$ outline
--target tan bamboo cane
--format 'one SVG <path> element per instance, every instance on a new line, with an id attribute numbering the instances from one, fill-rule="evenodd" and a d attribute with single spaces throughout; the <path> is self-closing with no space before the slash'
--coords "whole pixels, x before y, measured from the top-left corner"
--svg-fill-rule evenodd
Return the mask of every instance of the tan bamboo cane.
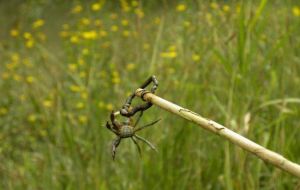
<path id="1" fill-rule="evenodd" d="M 145 101 L 150 102 L 155 105 L 163 109 L 179 116 L 198 125 L 203 128 L 209 131 L 219 135 L 227 139 L 231 142 L 237 145 L 247 151 L 255 155 L 259 158 L 299 178 L 300 178 L 300 165 L 297 164 L 285 158 L 281 155 L 265 148 L 262 146 L 236 133 L 222 125 L 214 121 L 205 118 L 196 113 L 193 112 L 185 108 L 183 108 L 175 104 L 157 96 L 143 89 L 138 88 L 135 93 L 137 97 L 141 97 Z"/>

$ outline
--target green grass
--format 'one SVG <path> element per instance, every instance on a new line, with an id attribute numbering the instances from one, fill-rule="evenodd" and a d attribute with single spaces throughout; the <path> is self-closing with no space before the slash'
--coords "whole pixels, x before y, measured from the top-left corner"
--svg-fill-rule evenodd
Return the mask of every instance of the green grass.
<path id="1" fill-rule="evenodd" d="M 91 2 L 31 1 L 18 1 L 0 2 L 0 135 L 0 189 L 252 189 L 299 189 L 299 180 L 267 164 L 223 139 L 169 113 L 154 107 L 145 113 L 141 123 L 146 123 L 162 117 L 160 124 L 139 133 L 156 145 L 159 151 L 155 153 L 142 144 L 143 154 L 141 159 L 131 140 L 123 140 L 117 151 L 116 161 L 112 161 L 110 150 L 114 135 L 103 126 L 108 119 L 111 109 L 119 109 L 130 92 L 137 88 L 148 76 L 155 74 L 159 81 L 158 95 L 216 121 L 268 148 L 282 154 L 293 161 L 300 163 L 299 89 L 300 81 L 300 18 L 293 9 L 300 9 L 298 1 L 260 1 L 243 3 L 234 1 L 142 1 L 135 8 L 135 2 L 125 1 L 112 3 L 107 1 L 99 12 L 91 10 Z M 44 26 L 31 28 L 36 19 L 44 19 Z M 84 9 L 75 15 L 70 12 L 78 4 Z M 176 11 L 178 4 L 186 4 L 186 10 Z M 19 33 L 14 37 L 10 34 L 14 28 Z M 130 8 L 129 12 L 123 11 Z"/>

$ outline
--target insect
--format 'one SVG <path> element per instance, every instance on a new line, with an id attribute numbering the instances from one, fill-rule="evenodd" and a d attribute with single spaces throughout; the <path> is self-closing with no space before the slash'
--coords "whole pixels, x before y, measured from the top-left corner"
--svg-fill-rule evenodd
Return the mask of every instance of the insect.
<path id="1" fill-rule="evenodd" d="M 128 118 L 125 122 L 121 122 L 121 123 L 116 120 L 114 112 L 112 111 L 110 115 L 111 125 L 107 120 L 106 127 L 112 132 L 117 135 L 112 144 L 112 156 L 113 160 L 115 159 L 116 151 L 116 149 L 119 145 L 122 139 L 127 138 L 131 138 L 132 142 L 133 141 L 137 148 L 140 155 L 141 155 L 141 149 L 137 141 L 138 140 L 139 140 L 145 143 L 154 150 L 157 151 L 154 145 L 142 137 L 136 134 L 136 132 L 146 128 L 155 124 L 161 120 L 159 119 L 154 121 L 146 125 L 136 128 L 143 114 L 143 111 L 141 111 L 135 123 L 133 125 L 132 117 Z"/>

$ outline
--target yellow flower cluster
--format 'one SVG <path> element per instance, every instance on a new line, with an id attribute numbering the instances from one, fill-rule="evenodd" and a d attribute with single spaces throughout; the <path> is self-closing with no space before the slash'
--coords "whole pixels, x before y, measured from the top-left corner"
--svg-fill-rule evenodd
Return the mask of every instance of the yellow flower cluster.
<path id="1" fill-rule="evenodd" d="M 32 123 L 34 123 L 37 119 L 37 115 L 35 114 L 29 114 L 27 118 L 28 121 Z"/>
<path id="2" fill-rule="evenodd" d="M 30 84 L 34 82 L 35 81 L 35 77 L 31 76 L 27 76 L 26 78 L 26 82 Z"/>
<path id="3" fill-rule="evenodd" d="M 12 37 L 16 37 L 19 36 L 19 32 L 20 33 L 18 29 L 14 28 L 10 30 L 10 34 Z"/>
<path id="4" fill-rule="evenodd" d="M 31 75 L 30 74 L 26 76 L 26 71 L 27 67 L 28 69 L 32 68 L 32 64 L 28 58 L 21 58 L 19 53 L 12 53 L 10 56 L 10 61 L 5 64 L 5 69 L 7 69 L 2 72 L 1 76 L 3 80 L 7 80 L 12 79 L 17 82 L 23 81 L 29 83 L 27 84 L 31 84 L 35 82 L 35 77 Z M 25 69 L 24 67 L 25 65 Z"/>
<path id="5" fill-rule="evenodd" d="M 88 31 L 82 32 L 82 35 L 83 39 L 92 40 L 93 40 L 97 39 L 98 35 L 96 31 L 94 30 L 90 30 L 92 31 Z"/>
<path id="6" fill-rule="evenodd" d="M 300 17 L 300 7 L 296 6 L 295 5 L 292 9 L 292 12 L 294 16 L 299 17 Z"/>
<path id="7" fill-rule="evenodd" d="M 35 41 L 31 33 L 27 32 L 26 31 L 23 35 L 23 36 L 25 40 L 25 46 L 28 48 L 32 48 L 34 46 L 35 42 Z"/>
<path id="8" fill-rule="evenodd" d="M 81 11 L 82 13 L 83 7 L 80 5 L 76 5 L 76 7 L 75 5 L 71 11 L 71 13 L 76 14 L 80 13 Z"/>
<path id="9" fill-rule="evenodd" d="M 20 36 L 24 42 L 25 47 L 26 47 L 29 49 L 33 48 L 37 41 L 38 42 L 44 42 L 46 39 L 46 35 L 38 30 L 40 28 L 45 24 L 45 21 L 42 19 L 36 19 L 32 24 L 32 29 L 34 29 L 33 32 L 31 32 L 27 31 L 22 33 L 22 31 L 17 27 L 11 29 L 9 35 L 14 38 L 18 38 Z"/>
<path id="10" fill-rule="evenodd" d="M 102 9 L 102 5 L 104 4 L 98 2 L 97 3 L 93 3 L 91 6 L 91 9 L 94 11 L 100 11 Z"/>
<path id="11" fill-rule="evenodd" d="M 35 29 L 39 28 L 44 25 L 45 21 L 43 19 L 40 19 L 36 20 L 34 23 L 33 21 L 32 27 Z"/>
<path id="12" fill-rule="evenodd" d="M 85 124 L 87 123 L 88 119 L 86 115 L 79 115 L 78 119 L 80 123 Z"/>
<path id="13" fill-rule="evenodd" d="M 112 111 L 113 109 L 113 104 L 110 103 L 106 104 L 102 101 L 99 101 L 98 106 L 100 109 L 104 109 L 108 111 Z"/>
<path id="14" fill-rule="evenodd" d="M 168 50 L 168 51 L 163 52 L 159 55 L 163 58 L 176 58 L 177 57 L 177 53 L 176 48 L 177 50 L 176 46 L 173 45 L 169 47 Z"/>
<path id="15" fill-rule="evenodd" d="M 176 7 L 176 9 L 178 12 L 182 12 L 186 10 L 187 8 L 188 7 L 184 4 L 178 4 Z"/>
<path id="16" fill-rule="evenodd" d="M 126 69 L 129 71 L 131 71 L 135 69 L 136 67 L 137 66 L 133 63 L 130 63 L 126 65 Z"/>
<path id="17" fill-rule="evenodd" d="M 200 55 L 199 55 L 195 53 L 192 55 L 192 60 L 196 62 L 200 60 Z"/>
<path id="18" fill-rule="evenodd" d="M 45 108 L 51 108 L 53 105 L 53 101 L 49 99 L 45 99 L 42 103 Z"/>
<path id="19" fill-rule="evenodd" d="M 222 5 L 224 6 L 222 8 L 224 12 L 229 12 L 230 10 L 230 6 L 226 5 Z"/>
<path id="20" fill-rule="evenodd" d="M 119 84 L 121 80 L 119 74 L 119 72 L 117 71 L 113 71 L 112 74 L 112 83 L 115 84 Z"/>
<path id="21" fill-rule="evenodd" d="M 70 88 L 71 91 L 74 92 L 80 92 L 84 91 L 84 88 L 80 86 L 76 85 L 71 85 Z"/>

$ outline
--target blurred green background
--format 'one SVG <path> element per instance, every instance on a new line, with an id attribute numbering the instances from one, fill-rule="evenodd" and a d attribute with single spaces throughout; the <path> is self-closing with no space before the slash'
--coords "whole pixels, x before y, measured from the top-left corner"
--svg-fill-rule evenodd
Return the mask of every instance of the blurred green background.
<path id="1" fill-rule="evenodd" d="M 118 149 L 116 161 L 112 161 L 110 150 L 114 135 L 103 126 L 108 119 L 110 111 L 119 109 L 128 95 L 153 73 L 161 83 L 156 94 L 218 122 L 268 148 L 300 164 L 300 106 L 300 1 L 282 0 L 268 1 L 204 1 L 199 0 L 181 1 L 164 0 L 160 1 L 123 0 L 106 1 L 11 0 L 0 2 L 0 189 L 189 189 L 300 189 L 300 180 L 265 163 L 223 139 L 155 107 L 146 112 L 140 123 L 145 124 L 162 117 L 160 124 L 138 133 L 158 146 L 158 154 L 141 144 L 143 152 L 141 159 L 134 145 L 130 140 L 124 140 Z"/>

